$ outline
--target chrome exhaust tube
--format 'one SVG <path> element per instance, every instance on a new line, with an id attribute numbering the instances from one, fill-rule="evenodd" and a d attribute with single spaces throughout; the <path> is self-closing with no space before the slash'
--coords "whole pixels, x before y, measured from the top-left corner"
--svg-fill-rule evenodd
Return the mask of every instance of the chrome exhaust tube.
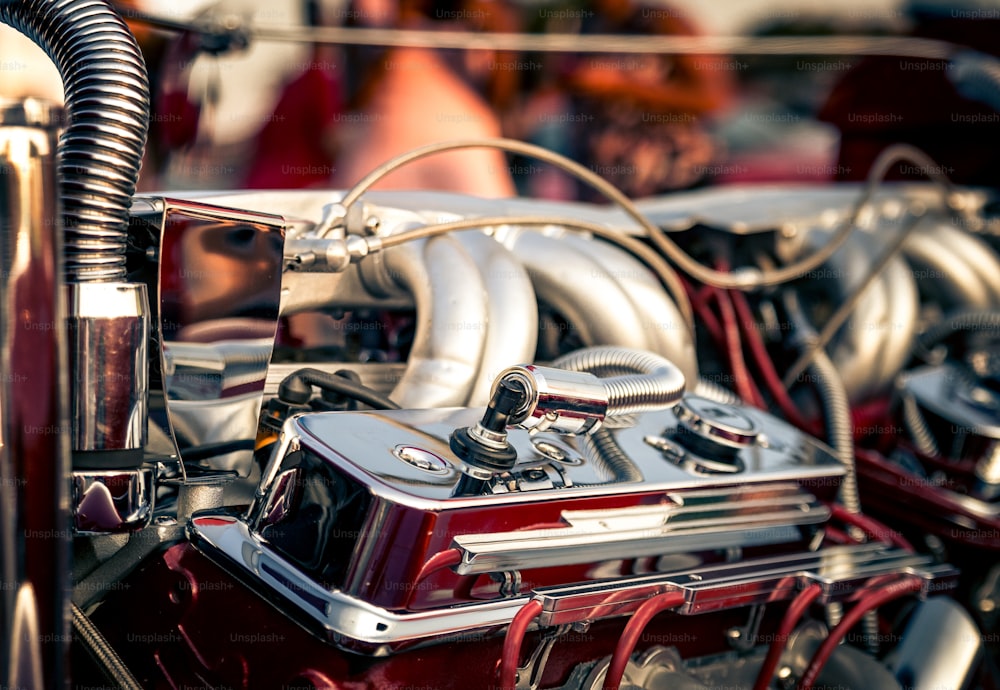
<path id="1" fill-rule="evenodd" d="M 0 578 L 0 686 L 8 688 L 61 688 L 68 676 L 69 622 L 68 605 L 70 538 L 68 503 L 70 468 L 67 351 L 61 255 L 61 220 L 56 181 L 57 133 L 62 116 L 61 108 L 35 100 L 0 102 L 0 303 Z"/>
<path id="2" fill-rule="evenodd" d="M 60 139 L 59 157 L 60 193 L 63 217 L 70 346 L 74 468 L 107 470 L 136 469 L 141 463 L 147 425 L 149 309 L 145 284 L 127 283 L 125 256 L 128 237 L 128 216 L 145 145 L 150 109 L 149 83 L 142 55 L 126 24 L 104 0 L 22 0 L 0 4 L 0 19 L 28 36 L 50 56 L 63 78 L 69 124 Z"/>

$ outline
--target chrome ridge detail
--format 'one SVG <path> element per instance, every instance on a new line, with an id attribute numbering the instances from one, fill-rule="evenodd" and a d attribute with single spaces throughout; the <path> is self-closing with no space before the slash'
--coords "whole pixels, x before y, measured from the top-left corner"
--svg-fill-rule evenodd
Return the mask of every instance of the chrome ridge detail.
<path id="1" fill-rule="evenodd" d="M 496 533 L 459 535 L 452 541 L 463 557 L 455 572 L 462 575 L 555 566 L 577 563 L 668 554 L 707 549 L 719 549 L 793 542 L 801 537 L 797 526 L 823 522 L 830 516 L 830 510 L 792 483 L 748 488 L 735 487 L 724 490 L 696 490 L 667 495 L 665 503 L 616 509 L 562 512 L 566 527 Z"/>
<path id="2" fill-rule="evenodd" d="M 206 458 L 206 449 L 216 448 L 213 469 L 248 471 L 267 374 L 277 328 L 286 222 L 281 217 L 185 201 L 139 196 L 133 206 L 133 234 L 145 257 L 158 260 L 137 272 L 153 294 L 154 341 L 158 346 L 152 356 L 154 410 L 150 417 L 160 439 L 168 439 L 157 451 L 193 462 Z"/>
<path id="3" fill-rule="evenodd" d="M 540 588 L 533 593 L 542 604 L 541 625 L 557 625 L 607 616 L 625 615 L 633 612 L 651 596 L 670 591 L 683 591 L 687 597 L 685 603 L 674 611 L 683 614 L 697 614 L 729 607 L 738 599 L 740 606 L 787 600 L 812 583 L 822 586 L 821 603 L 851 601 L 868 580 L 906 573 L 916 575 L 924 580 L 920 596 L 946 593 L 957 586 L 958 571 L 950 565 L 934 563 L 934 558 L 875 543 L 830 547 L 821 550 L 705 566 L 678 572 L 640 576 L 609 581 Z"/>

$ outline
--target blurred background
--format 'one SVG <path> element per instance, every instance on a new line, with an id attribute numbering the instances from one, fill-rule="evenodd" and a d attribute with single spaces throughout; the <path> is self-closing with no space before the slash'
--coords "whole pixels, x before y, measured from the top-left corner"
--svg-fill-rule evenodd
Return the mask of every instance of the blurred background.
<path id="1" fill-rule="evenodd" d="M 526 0 L 310 0 L 272 3 L 261 0 L 141 0 L 114 3 L 129 20 L 147 59 L 154 90 L 154 112 L 140 189 L 347 187 L 380 162 L 418 145 L 457 137 L 506 136 L 543 145 L 578 160 L 635 198 L 714 184 L 862 179 L 875 155 L 892 141 L 907 141 L 926 149 L 958 183 L 999 185 L 996 98 L 956 79 L 955 65 L 947 60 L 900 56 L 718 54 L 554 53 L 368 46 L 310 43 L 309 28 L 413 29 L 467 33 L 471 46 L 481 33 L 660 36 L 904 36 L 946 41 L 989 55 L 999 51 L 1000 1 L 929 2 L 922 0 L 750 0 L 646 2 L 603 0 L 546 3 Z M 587 191 L 540 162 L 471 150 L 431 159 L 387 178 L 383 187 L 443 189 L 492 196 L 519 194 L 546 198 L 591 200 Z M 62 98 L 55 70 L 41 52 L 7 27 L 0 27 L 0 95 Z M 259 40 L 251 32 L 262 27 L 291 29 L 292 41 Z M 899 169 L 894 177 L 921 177 L 924 171 Z"/>

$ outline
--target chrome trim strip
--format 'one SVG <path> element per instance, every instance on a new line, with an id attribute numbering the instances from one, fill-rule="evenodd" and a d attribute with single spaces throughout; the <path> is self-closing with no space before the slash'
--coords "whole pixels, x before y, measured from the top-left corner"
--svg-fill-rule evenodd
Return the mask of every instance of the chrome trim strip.
<path id="1" fill-rule="evenodd" d="M 913 574 L 926 579 L 920 596 L 952 590 L 957 585 L 958 571 L 951 566 L 934 564 L 932 558 L 872 543 L 854 546 L 838 546 L 818 551 L 700 567 L 691 570 L 626 578 L 611 582 L 599 582 L 539 588 L 533 594 L 544 606 L 538 622 L 541 626 L 558 625 L 602 617 L 626 615 L 633 612 L 650 597 L 669 591 L 685 591 L 686 603 L 675 612 L 687 615 L 734 607 L 732 602 L 735 597 L 741 606 L 765 603 L 790 599 L 809 584 L 816 583 L 824 587 L 819 603 L 850 600 L 870 578 L 899 574 Z"/>
<path id="2" fill-rule="evenodd" d="M 673 496 L 674 503 L 640 506 L 606 510 L 564 511 L 561 516 L 567 527 L 456 536 L 451 544 L 462 552 L 462 561 L 455 571 L 462 575 L 555 566 L 623 558 L 659 555 L 684 551 L 785 543 L 801 538 L 797 526 L 823 522 L 831 516 L 829 509 L 794 484 L 751 489 L 691 491 Z"/>
<path id="3" fill-rule="evenodd" d="M 677 612 L 691 614 L 732 607 L 734 598 L 740 606 L 791 599 L 804 585 L 816 581 L 824 586 L 824 601 L 849 601 L 868 578 L 910 572 L 926 579 L 922 596 L 955 588 L 958 572 L 949 565 L 934 565 L 929 558 L 879 544 L 834 547 L 820 551 L 706 566 L 692 570 L 537 589 L 528 596 L 408 613 L 391 612 L 336 590 L 326 590 L 275 553 L 251 533 L 247 524 L 231 515 L 218 516 L 202 515 L 193 519 L 188 529 L 192 542 L 210 556 L 223 556 L 222 565 L 238 567 L 245 580 L 256 582 L 263 595 L 275 591 L 323 629 L 328 641 L 342 647 L 379 656 L 430 638 L 446 639 L 504 627 L 532 596 L 544 604 L 539 626 L 628 615 L 652 595 L 677 589 L 687 592 L 687 603 Z"/>

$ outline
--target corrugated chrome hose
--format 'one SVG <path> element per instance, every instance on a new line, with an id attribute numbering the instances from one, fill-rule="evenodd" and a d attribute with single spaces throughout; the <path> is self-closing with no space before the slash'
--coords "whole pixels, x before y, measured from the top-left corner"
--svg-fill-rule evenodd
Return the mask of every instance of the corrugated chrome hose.
<path id="1" fill-rule="evenodd" d="M 685 389 L 685 379 L 678 367 L 668 360 L 650 352 L 614 347 L 592 347 L 569 353 L 554 361 L 552 366 L 566 370 L 588 372 L 602 378 L 608 394 L 607 417 L 628 415 L 672 406 L 680 401 Z"/>
<path id="2" fill-rule="evenodd" d="M 603 378 L 611 399 L 608 410 L 608 417 L 621 416 L 644 409 L 669 407 L 681 399 L 685 385 L 684 377 L 673 363 L 652 353 L 613 347 L 595 347 L 575 351 L 553 361 L 552 366 L 566 370 L 587 372 Z M 588 453 L 600 465 L 599 469 L 614 482 L 641 482 L 643 477 L 630 458 L 623 452 L 608 427 L 601 427 L 596 431 L 583 437 L 582 441 Z"/>
<path id="3" fill-rule="evenodd" d="M 104 0 L 22 0 L 0 4 L 0 20 L 27 35 L 52 58 L 63 80 L 69 125 L 61 136 L 59 154 L 60 195 L 64 221 L 65 272 L 68 282 L 119 281 L 126 278 L 125 261 L 129 209 L 139 172 L 147 134 L 150 105 L 149 85 L 143 57 L 128 27 Z"/>
<path id="4" fill-rule="evenodd" d="M 901 396 L 902 413 L 904 424 L 918 450 L 933 457 L 939 455 L 939 449 L 925 418 L 921 412 L 917 402 L 911 393 L 904 391 Z"/>
<path id="5" fill-rule="evenodd" d="M 809 365 L 809 370 L 821 401 L 829 443 L 833 448 L 837 458 L 845 467 L 845 473 L 839 496 L 840 501 L 850 513 L 861 514 L 861 506 L 854 450 L 853 423 L 847 391 L 836 367 L 824 349 L 820 347 L 815 349 Z M 817 334 L 804 316 L 794 293 L 788 291 L 785 295 L 785 305 L 796 327 L 801 342 L 806 349 L 817 338 Z M 875 654 L 878 650 L 878 623 L 877 612 L 873 610 L 867 613 L 863 619 L 864 636 L 869 652 Z M 827 609 L 828 624 L 832 627 L 843 615 L 842 605 L 834 601 Z M 858 527 L 849 527 L 848 532 L 855 539 L 864 541 L 865 535 Z"/>

